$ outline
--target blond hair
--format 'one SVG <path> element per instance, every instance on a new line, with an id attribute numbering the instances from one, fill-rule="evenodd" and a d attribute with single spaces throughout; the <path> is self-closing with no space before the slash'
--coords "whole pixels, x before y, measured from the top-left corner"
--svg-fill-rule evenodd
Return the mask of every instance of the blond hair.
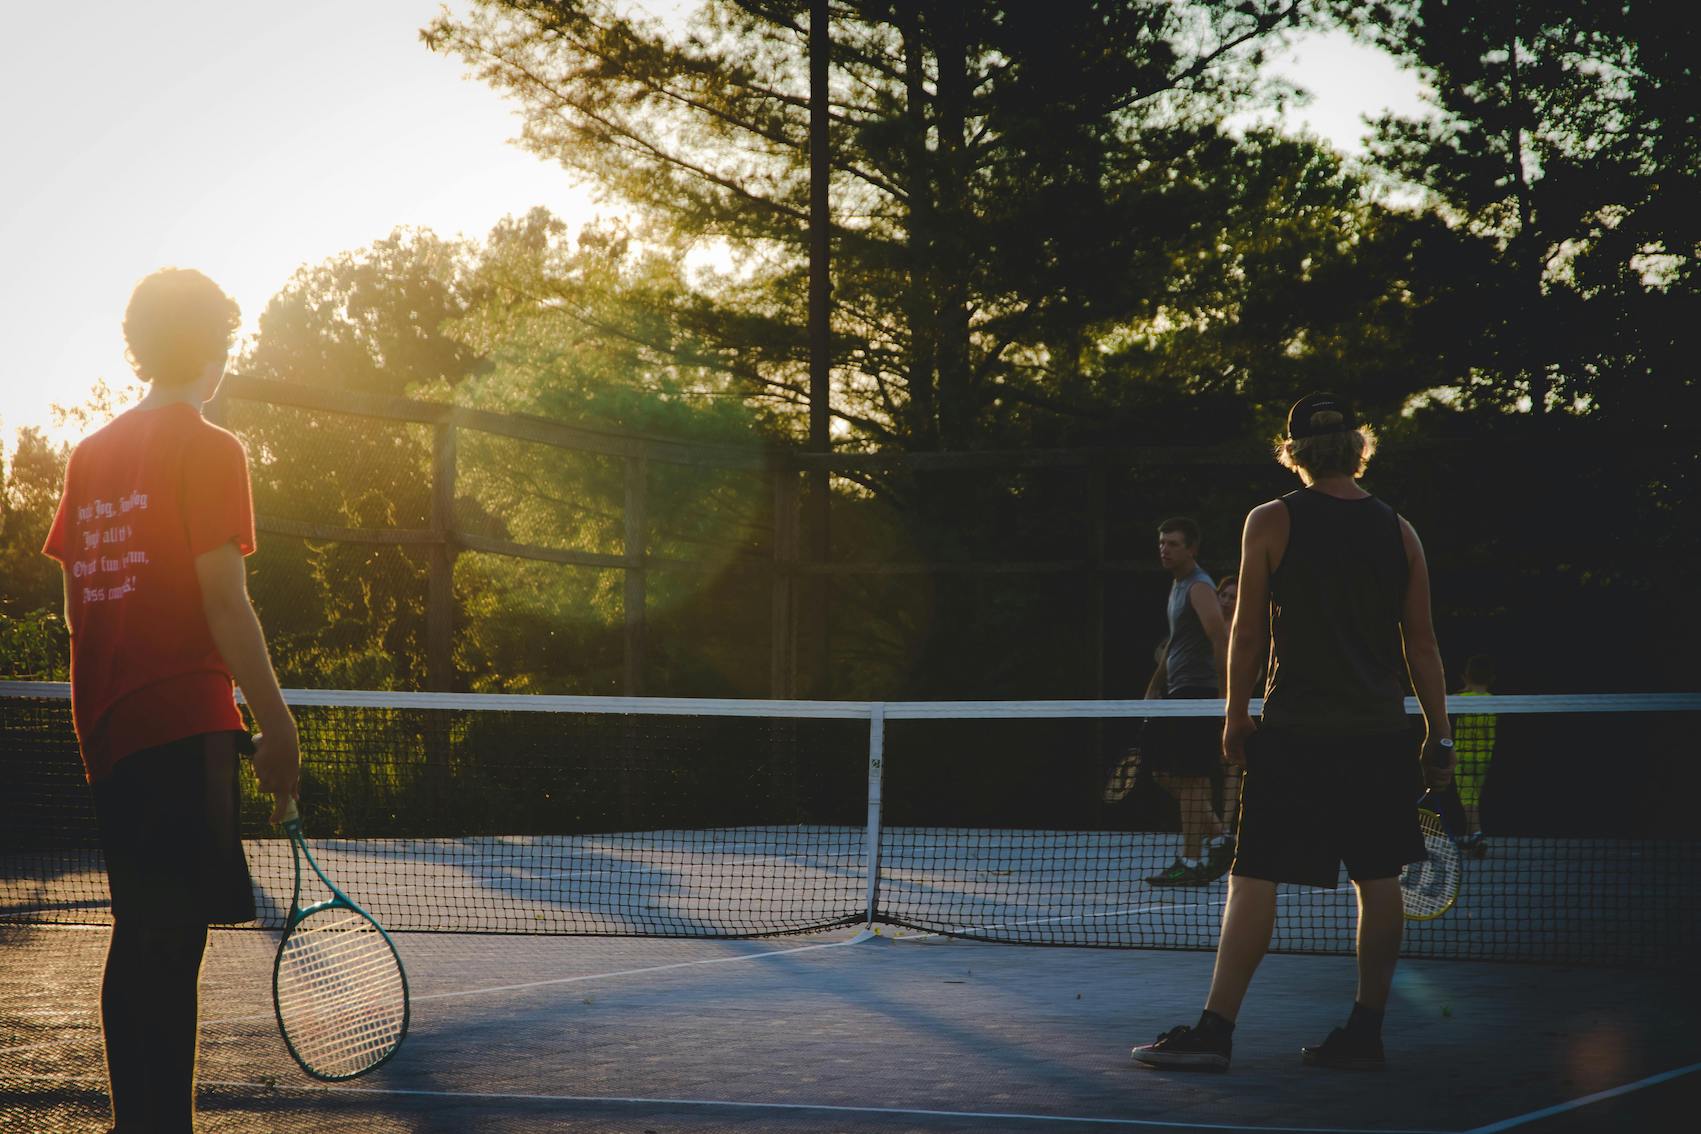
<path id="1" fill-rule="evenodd" d="M 1362 476 L 1377 448 L 1375 431 L 1365 424 L 1350 430 L 1326 433 L 1298 439 L 1283 436 L 1276 439 L 1274 446 L 1276 460 L 1284 467 L 1297 473 L 1309 483 L 1326 476 L 1347 475 L 1356 478 Z"/>
<path id="2" fill-rule="evenodd" d="M 176 387 L 195 382 L 209 363 L 225 358 L 240 323 L 239 306 L 203 273 L 190 269 L 165 268 L 148 276 L 134 288 L 122 323 L 129 358 L 139 376 L 162 387 Z"/>

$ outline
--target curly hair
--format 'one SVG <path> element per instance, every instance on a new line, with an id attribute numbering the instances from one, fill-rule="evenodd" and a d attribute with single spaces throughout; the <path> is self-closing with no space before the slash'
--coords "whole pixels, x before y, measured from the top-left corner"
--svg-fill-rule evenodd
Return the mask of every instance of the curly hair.
<path id="1" fill-rule="evenodd" d="M 165 268 L 146 277 L 134 288 L 122 323 L 130 361 L 139 376 L 161 387 L 185 386 L 199 378 L 209 363 L 222 358 L 228 351 L 240 322 L 240 307 L 205 275 L 192 269 Z"/>
<path id="2" fill-rule="evenodd" d="M 1296 440 L 1285 436 L 1279 437 L 1274 442 L 1275 458 L 1283 467 L 1300 474 L 1308 482 L 1330 475 L 1362 476 L 1376 450 L 1378 438 L 1368 425 L 1360 425 L 1354 429 L 1317 435 Z"/>

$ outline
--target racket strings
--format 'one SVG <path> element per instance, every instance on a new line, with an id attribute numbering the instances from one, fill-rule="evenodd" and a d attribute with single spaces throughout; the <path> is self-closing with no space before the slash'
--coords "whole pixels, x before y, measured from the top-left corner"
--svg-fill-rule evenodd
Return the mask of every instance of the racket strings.
<path id="1" fill-rule="evenodd" d="M 381 1061 L 399 1041 L 405 1025 L 405 984 L 392 947 L 371 921 L 359 913 L 337 910 L 309 917 L 291 932 L 282 949 L 278 969 L 278 1007 L 285 1030 L 301 1061 L 323 1076 L 349 1077 Z"/>
<path id="2" fill-rule="evenodd" d="M 1462 867 L 1459 851 L 1434 813 L 1420 809 L 1419 818 L 1428 857 L 1427 861 L 1407 865 L 1401 876 L 1402 897 L 1407 915 L 1416 918 L 1436 917 L 1450 909 L 1457 895 L 1462 877 Z"/>
<path id="3" fill-rule="evenodd" d="M 326 1075 L 350 1075 L 380 1060 L 400 1036 L 400 1012 L 389 1005 L 390 995 L 380 986 L 362 990 L 344 978 L 308 989 L 303 997 L 293 998 L 283 1006 L 290 1035 L 304 1061 Z"/>

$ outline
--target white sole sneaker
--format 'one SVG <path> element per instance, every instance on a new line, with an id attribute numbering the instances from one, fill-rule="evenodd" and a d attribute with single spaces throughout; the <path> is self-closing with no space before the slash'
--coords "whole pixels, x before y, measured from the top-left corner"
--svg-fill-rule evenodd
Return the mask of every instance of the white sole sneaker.
<path id="1" fill-rule="evenodd" d="M 1147 1045 L 1132 1049 L 1131 1056 L 1137 1062 L 1154 1067 L 1190 1070 L 1223 1071 L 1229 1070 L 1230 1058 L 1220 1053 L 1208 1052 L 1188 1052 L 1155 1050 Z"/>

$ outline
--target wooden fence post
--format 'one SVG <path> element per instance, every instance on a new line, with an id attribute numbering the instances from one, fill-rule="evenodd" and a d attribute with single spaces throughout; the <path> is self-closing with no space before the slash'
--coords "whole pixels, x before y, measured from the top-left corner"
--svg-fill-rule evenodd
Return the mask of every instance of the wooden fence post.
<path id="1" fill-rule="evenodd" d="M 453 575 L 457 549 L 454 544 L 454 505 L 456 474 L 456 428 L 448 422 L 439 422 L 433 428 L 433 467 L 429 520 L 433 541 L 430 546 L 427 622 L 427 682 L 432 690 L 453 691 L 456 684 L 454 656 L 454 606 Z"/>
<path id="2" fill-rule="evenodd" d="M 798 472 L 783 461 L 773 465 L 773 528 L 771 606 L 771 696 L 779 700 L 795 696 L 797 628 L 795 568 L 798 556 Z"/>
<path id="3" fill-rule="evenodd" d="M 625 558 L 623 600 L 624 640 L 623 695 L 642 696 L 645 653 L 646 624 L 645 617 L 646 597 L 647 515 L 647 462 L 643 456 L 625 457 L 624 498 L 624 554 Z"/>
<path id="4" fill-rule="evenodd" d="M 1101 700 L 1106 696 L 1105 659 L 1106 572 L 1105 567 L 1106 535 L 1106 508 L 1108 465 L 1093 460 L 1085 467 L 1087 508 L 1088 610 L 1087 642 L 1091 663 L 1089 695 Z M 1108 754 L 1107 723 L 1103 718 L 1094 718 L 1091 731 L 1091 742 L 1094 756 L 1102 760 Z"/>
<path id="5" fill-rule="evenodd" d="M 1087 638 L 1092 665 L 1090 677 L 1090 696 L 1100 699 L 1105 698 L 1106 592 L 1105 553 L 1106 549 L 1106 509 L 1108 465 L 1095 461 L 1088 464 L 1085 470 L 1088 480 L 1086 496 L 1087 506 L 1089 585 L 1088 617 L 1090 621 Z"/>

